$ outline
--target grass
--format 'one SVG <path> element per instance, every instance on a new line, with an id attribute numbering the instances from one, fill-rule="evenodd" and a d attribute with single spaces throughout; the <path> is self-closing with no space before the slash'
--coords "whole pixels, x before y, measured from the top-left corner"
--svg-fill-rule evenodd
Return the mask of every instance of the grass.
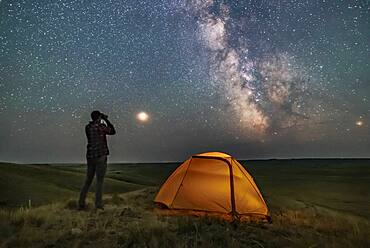
<path id="1" fill-rule="evenodd" d="M 44 204 L 67 199 L 76 196 L 81 188 L 85 178 L 85 171 L 73 171 L 46 165 L 24 165 L 1 163 L 0 166 L 0 207 L 13 207 L 28 206 L 30 201 L 32 205 L 37 206 Z M 122 192 L 126 192 L 139 189 L 145 187 L 142 185 L 116 180 L 112 178 L 106 177 L 104 187 L 106 193 Z"/>
<path id="2" fill-rule="evenodd" d="M 179 164 L 145 164 L 141 165 L 129 164 L 117 164 L 109 165 L 105 185 L 105 199 L 106 207 L 104 211 L 97 211 L 92 208 L 93 194 L 89 194 L 88 211 L 76 211 L 76 199 L 85 176 L 85 166 L 81 165 L 64 166 L 0 164 L 0 247 L 370 247 L 370 211 L 369 207 L 370 193 L 370 160 L 302 160 L 280 161 L 253 161 L 242 163 L 253 176 L 263 194 L 271 212 L 273 224 L 243 223 L 231 223 L 212 218 L 180 217 L 157 215 L 154 211 L 153 198 L 159 186 Z M 30 207 L 28 203 L 29 199 L 33 200 Z"/>
<path id="3" fill-rule="evenodd" d="M 105 198 L 106 206 L 105 211 L 96 211 L 91 207 L 86 211 L 79 212 L 75 210 L 75 201 L 71 200 L 64 204 L 58 203 L 29 209 L 25 208 L 9 211 L 0 211 L 1 228 L 0 237 L 2 247 L 370 247 L 370 224 L 366 221 L 357 221 L 350 218 L 325 216 L 310 208 L 301 211 L 272 208 L 273 224 L 253 223 L 234 223 L 212 218 L 162 216 L 154 213 L 152 200 L 157 188 L 150 187 L 142 190 L 121 194 L 114 194 Z"/>
<path id="4" fill-rule="evenodd" d="M 369 206 L 370 200 L 370 160 L 352 160 L 348 159 L 340 160 L 288 160 L 254 161 L 242 163 L 256 179 L 258 185 L 262 185 L 261 190 L 270 203 L 283 207 L 299 209 L 303 207 L 314 207 L 329 211 L 333 210 L 345 214 L 355 215 L 364 218 L 370 218 L 370 210 Z"/>

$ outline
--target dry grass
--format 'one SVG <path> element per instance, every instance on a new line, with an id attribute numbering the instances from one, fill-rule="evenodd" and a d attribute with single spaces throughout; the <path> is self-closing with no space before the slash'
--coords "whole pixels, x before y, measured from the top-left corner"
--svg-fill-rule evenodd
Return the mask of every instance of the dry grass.
<path id="1" fill-rule="evenodd" d="M 4 210 L 0 211 L 0 246 L 5 247 L 257 247 L 370 247 L 370 227 L 369 222 L 356 220 L 339 216 L 322 215 L 314 209 L 310 208 L 303 210 L 284 210 L 273 208 L 272 212 L 273 224 L 241 223 L 231 223 L 216 219 L 210 218 L 157 216 L 154 212 L 152 200 L 156 189 L 151 187 L 147 189 L 120 195 L 116 194 L 106 198 L 106 209 L 102 211 L 95 211 L 90 204 L 87 210 L 81 212 L 76 210 L 76 202 L 71 200 L 63 204 L 59 203 L 31 209 L 19 209 L 15 211 Z"/>

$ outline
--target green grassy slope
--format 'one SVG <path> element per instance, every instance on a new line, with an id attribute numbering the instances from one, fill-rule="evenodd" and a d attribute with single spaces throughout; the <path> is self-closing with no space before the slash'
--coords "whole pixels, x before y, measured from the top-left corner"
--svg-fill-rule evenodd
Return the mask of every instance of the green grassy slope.
<path id="1" fill-rule="evenodd" d="M 268 202 L 281 207 L 297 208 L 314 207 L 319 210 L 332 210 L 361 217 L 370 218 L 370 160 L 354 160 L 346 159 L 344 160 L 282 160 L 260 161 L 243 162 L 245 167 L 254 177 L 260 189 Z"/>
<path id="2" fill-rule="evenodd" d="M 85 173 L 82 171 L 75 171 L 65 170 L 46 165 L 23 165 L 0 163 L 0 206 L 11 207 L 24 205 L 28 205 L 30 199 L 32 205 L 38 205 L 51 202 L 64 200 L 71 197 L 77 197 L 85 178 Z M 104 188 L 106 193 L 119 192 L 125 192 L 134 190 L 144 187 L 137 184 L 106 178 Z M 94 183 L 92 188 L 94 190 Z"/>
<path id="3" fill-rule="evenodd" d="M 131 182 L 137 184 L 149 186 L 156 186 L 161 185 L 174 169 L 182 163 L 165 163 L 137 164 L 119 164 L 109 164 L 106 176 L 115 179 L 127 182 Z M 85 165 L 58 165 L 53 168 L 58 168 L 64 170 L 83 172 L 85 171 Z"/>
<path id="4" fill-rule="evenodd" d="M 171 173 L 173 171 L 182 163 L 164 163 L 162 164 L 128 164 L 122 165 L 118 164 L 114 164 L 110 166 L 110 171 L 107 175 L 113 178 L 122 179 L 126 181 L 140 183 L 138 184 L 153 186 L 158 186 L 162 184 Z"/>
<path id="5" fill-rule="evenodd" d="M 269 205 L 299 209 L 309 207 L 314 207 L 318 210 L 335 211 L 367 218 L 370 218 L 370 190 L 370 160 L 272 160 L 268 161 L 250 161 L 242 163 L 254 178 Z M 14 206 L 27 204 L 29 198 L 36 205 L 48 202 L 52 202 L 72 196 L 76 196 L 84 180 L 86 165 L 60 165 L 56 166 L 40 165 L 20 165 L 0 164 L 0 203 Z M 160 186 L 171 173 L 180 164 L 176 163 L 168 164 L 110 164 L 108 168 L 105 187 L 107 193 L 120 193 L 148 186 Z"/>

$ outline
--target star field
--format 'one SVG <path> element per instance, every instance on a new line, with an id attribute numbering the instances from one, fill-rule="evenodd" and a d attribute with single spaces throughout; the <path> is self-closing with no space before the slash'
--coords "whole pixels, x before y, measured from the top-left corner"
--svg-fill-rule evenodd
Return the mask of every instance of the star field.
<path id="1" fill-rule="evenodd" d="M 370 6 L 367 1 L 289 0 L 277 1 L 165 0 L 143 1 L 11 1 L 1 0 L 0 8 L 0 160 L 18 161 L 55 162 L 83 161 L 85 152 L 84 125 L 88 122 L 90 111 L 97 109 L 108 114 L 117 131 L 117 135 L 109 139 L 112 161 L 159 161 L 182 160 L 190 154 L 210 150 L 219 150 L 231 153 L 238 158 L 295 157 L 369 157 L 370 133 L 369 129 L 370 117 Z M 142 110 L 151 117 L 148 122 L 138 122 L 136 116 Z"/>

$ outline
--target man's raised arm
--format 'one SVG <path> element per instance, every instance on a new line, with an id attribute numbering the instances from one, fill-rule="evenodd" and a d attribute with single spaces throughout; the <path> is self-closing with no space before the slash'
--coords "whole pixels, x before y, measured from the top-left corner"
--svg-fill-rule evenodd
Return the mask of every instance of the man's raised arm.
<path id="1" fill-rule="evenodd" d="M 104 122 L 105 121 L 107 125 L 105 129 L 106 134 L 109 135 L 115 135 L 116 133 L 116 131 L 112 123 L 106 118 L 104 118 Z"/>

